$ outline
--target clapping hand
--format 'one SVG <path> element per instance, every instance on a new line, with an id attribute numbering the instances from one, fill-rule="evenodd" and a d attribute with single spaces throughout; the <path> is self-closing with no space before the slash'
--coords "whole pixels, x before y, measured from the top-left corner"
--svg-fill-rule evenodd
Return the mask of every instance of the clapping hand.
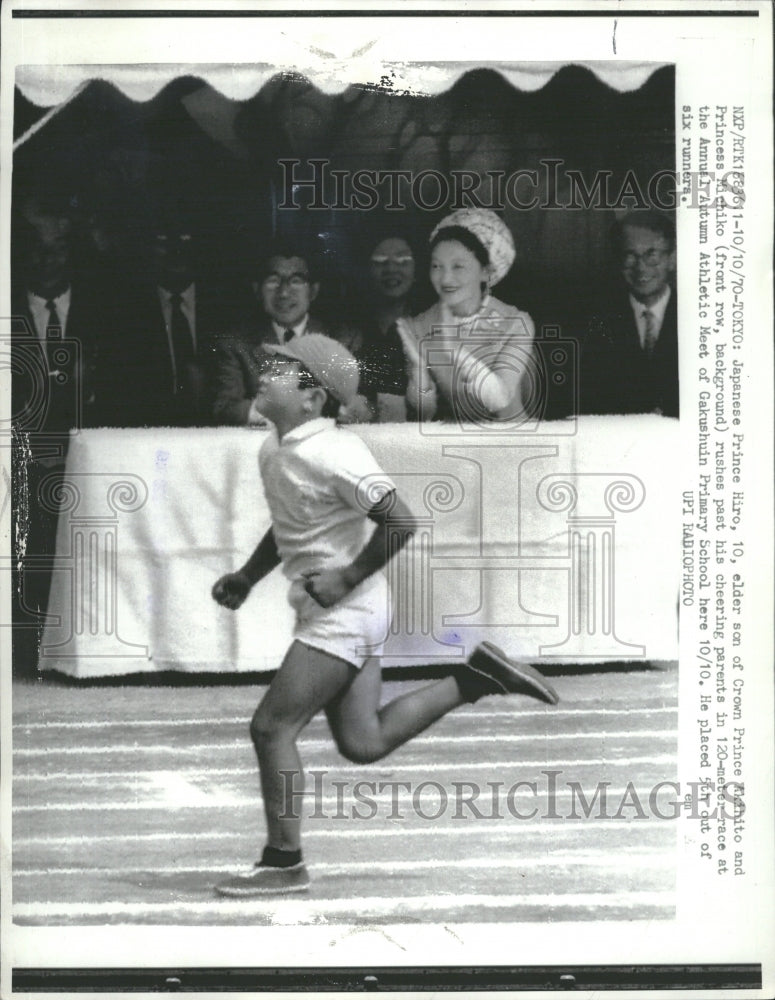
<path id="1" fill-rule="evenodd" d="M 338 422 L 341 424 L 364 423 L 374 422 L 374 413 L 368 401 L 365 396 L 358 394 L 350 403 L 341 406 L 339 411 Z"/>
<path id="2" fill-rule="evenodd" d="M 241 572 L 237 572 L 224 575 L 215 583 L 212 589 L 212 596 L 217 603 L 231 610 L 237 610 L 244 602 L 253 586 L 247 576 Z"/>
<path id="3" fill-rule="evenodd" d="M 411 327 L 405 318 L 399 318 L 396 322 L 396 328 L 402 343 L 407 360 L 412 367 L 420 367 L 421 363 L 419 344 L 418 340 Z"/>

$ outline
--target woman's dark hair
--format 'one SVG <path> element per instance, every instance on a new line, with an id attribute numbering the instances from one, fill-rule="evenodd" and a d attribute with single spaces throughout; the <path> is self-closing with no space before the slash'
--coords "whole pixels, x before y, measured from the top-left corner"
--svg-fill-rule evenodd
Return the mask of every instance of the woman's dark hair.
<path id="1" fill-rule="evenodd" d="M 479 239 L 469 230 L 461 226 L 453 225 L 440 229 L 430 242 L 430 250 L 435 249 L 440 243 L 452 241 L 458 242 L 472 252 L 483 267 L 488 267 L 490 263 L 489 253 Z"/>
<path id="2" fill-rule="evenodd" d="M 365 238 L 361 242 L 361 247 L 364 254 L 364 259 L 368 263 L 371 255 L 378 245 L 388 240 L 399 240 L 403 242 L 408 246 L 413 257 L 416 261 L 418 257 L 418 253 L 413 234 L 409 233 L 397 225 L 394 229 L 386 227 L 377 231 L 373 231 Z"/>

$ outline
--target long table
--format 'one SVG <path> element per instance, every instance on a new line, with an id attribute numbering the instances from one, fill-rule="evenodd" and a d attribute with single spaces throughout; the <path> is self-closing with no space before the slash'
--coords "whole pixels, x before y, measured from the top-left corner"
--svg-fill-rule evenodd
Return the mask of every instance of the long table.
<path id="1" fill-rule="evenodd" d="M 530 433 L 518 434 L 447 425 L 363 425 L 355 428 L 396 484 L 421 525 L 409 546 L 388 566 L 395 610 L 382 661 L 384 666 L 456 662 L 484 638 L 531 660 L 590 662 L 677 659 L 677 598 L 680 579 L 679 438 L 677 421 L 648 417 L 595 417 L 539 425 Z M 243 562 L 270 523 L 258 473 L 257 456 L 265 431 L 232 428 L 188 429 L 92 429 L 72 437 L 61 501 L 56 560 L 40 665 L 78 678 L 167 670 L 241 672 L 276 668 L 289 643 L 293 620 L 285 597 L 289 583 L 277 570 L 260 583 L 237 614 L 217 606 L 209 595 L 215 579 Z"/>

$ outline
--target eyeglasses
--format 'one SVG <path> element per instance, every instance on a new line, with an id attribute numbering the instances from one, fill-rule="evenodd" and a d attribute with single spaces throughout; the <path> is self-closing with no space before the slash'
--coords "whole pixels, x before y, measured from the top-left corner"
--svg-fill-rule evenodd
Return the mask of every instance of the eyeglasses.
<path id="1" fill-rule="evenodd" d="M 155 234 L 155 240 L 158 246 L 163 246 L 175 242 L 189 243 L 193 239 L 192 235 L 185 233 L 169 234 L 163 233 Z"/>
<path id="2" fill-rule="evenodd" d="M 309 284 L 310 280 L 308 276 L 296 273 L 288 276 L 282 276 L 274 274 L 266 277 L 263 281 L 263 287 L 268 290 L 273 291 L 277 290 L 286 285 L 292 289 L 299 289 L 303 288 Z"/>
<path id="3" fill-rule="evenodd" d="M 398 266 L 405 266 L 415 261 L 412 255 L 389 256 L 385 255 L 375 255 L 371 257 L 371 263 L 375 265 L 381 266 L 389 263 Z"/>
<path id="4" fill-rule="evenodd" d="M 621 258 L 622 267 L 630 269 L 635 266 L 638 261 L 649 267 L 653 267 L 658 265 L 667 256 L 670 251 L 663 249 L 651 249 L 641 254 L 638 254 L 631 251 L 623 254 Z"/>

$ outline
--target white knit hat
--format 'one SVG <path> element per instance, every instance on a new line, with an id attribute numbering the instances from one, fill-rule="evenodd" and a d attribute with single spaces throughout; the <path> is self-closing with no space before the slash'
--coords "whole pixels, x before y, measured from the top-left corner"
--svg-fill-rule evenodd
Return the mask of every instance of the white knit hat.
<path id="1" fill-rule="evenodd" d="M 316 380 L 338 400 L 345 405 L 351 403 L 357 392 L 359 377 L 359 366 L 357 361 L 347 348 L 330 338 L 321 334 L 308 334 L 295 337 L 281 345 L 263 344 L 263 351 L 278 356 L 298 360 Z"/>
<path id="2" fill-rule="evenodd" d="M 442 229 L 457 226 L 467 229 L 478 239 L 489 253 L 491 284 L 495 285 L 505 277 L 512 265 L 516 255 L 512 234 L 504 222 L 492 210 L 473 208 L 463 208 L 455 211 L 441 221 L 432 231 L 430 239 L 433 240 Z"/>

